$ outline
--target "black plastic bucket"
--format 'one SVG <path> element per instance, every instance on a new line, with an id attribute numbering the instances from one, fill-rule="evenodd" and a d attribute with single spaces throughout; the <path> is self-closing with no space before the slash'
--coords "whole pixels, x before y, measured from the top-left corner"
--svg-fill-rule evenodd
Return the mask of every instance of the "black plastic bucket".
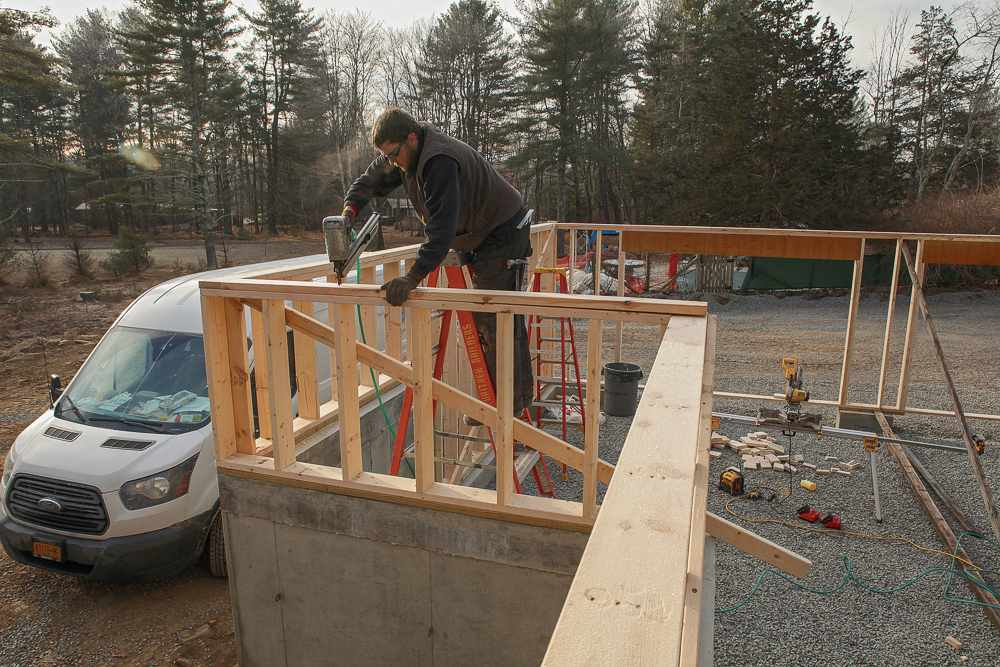
<path id="1" fill-rule="evenodd" d="M 605 364 L 603 371 L 605 377 L 604 400 L 605 413 L 614 416 L 630 416 L 635 414 L 637 403 L 638 384 L 643 375 L 640 366 L 631 363 L 619 362 Z"/>

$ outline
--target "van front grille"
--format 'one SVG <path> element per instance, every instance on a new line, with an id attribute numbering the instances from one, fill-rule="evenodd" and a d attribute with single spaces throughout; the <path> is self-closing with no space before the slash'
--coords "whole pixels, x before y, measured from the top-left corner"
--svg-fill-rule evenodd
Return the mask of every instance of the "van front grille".
<path id="1" fill-rule="evenodd" d="M 34 525 L 67 532 L 94 535 L 100 535 L 107 530 L 109 521 L 100 491 L 94 487 L 24 474 L 14 476 L 6 501 L 9 514 L 17 520 Z"/>

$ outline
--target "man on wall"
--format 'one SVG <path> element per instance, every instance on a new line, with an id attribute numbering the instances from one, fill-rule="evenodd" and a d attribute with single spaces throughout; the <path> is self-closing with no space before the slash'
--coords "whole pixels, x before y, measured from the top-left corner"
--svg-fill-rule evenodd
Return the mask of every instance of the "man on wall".
<path id="1" fill-rule="evenodd" d="M 478 289 L 519 290 L 523 264 L 510 264 L 531 255 L 529 215 L 518 192 L 475 150 L 463 142 L 446 135 L 429 123 L 419 122 L 410 114 L 396 107 L 388 107 L 375 122 L 372 129 L 372 144 L 381 153 L 354 183 L 347 194 L 343 215 L 351 221 L 373 197 L 385 197 L 400 185 L 404 187 L 417 214 L 425 226 L 426 238 L 407 274 L 382 285 L 387 301 L 394 306 L 403 305 L 412 290 L 445 259 L 449 249 L 471 254 L 474 287 Z M 516 317 L 514 349 L 514 414 L 519 415 L 532 401 L 533 387 L 528 340 L 523 317 Z M 475 312 L 474 317 L 492 382 L 496 382 L 496 314 Z M 466 416 L 466 423 L 477 423 Z"/>

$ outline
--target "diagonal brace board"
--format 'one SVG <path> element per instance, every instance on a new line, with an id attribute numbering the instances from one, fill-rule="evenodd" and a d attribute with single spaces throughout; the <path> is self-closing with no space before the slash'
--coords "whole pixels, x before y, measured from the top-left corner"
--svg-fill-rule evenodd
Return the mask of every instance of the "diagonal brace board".
<path id="1" fill-rule="evenodd" d="M 890 450 L 897 461 L 903 474 L 917 497 L 919 503 L 930 521 L 933 528 L 950 552 L 955 553 L 957 557 L 972 562 L 969 554 L 958 545 L 957 538 L 918 476 L 910 460 L 904 450 L 904 446 L 894 442 L 887 442 Z M 984 605 L 999 605 L 997 599 L 988 591 L 968 580 L 969 585 L 978 601 Z M 885 437 L 894 438 L 895 434 L 880 410 L 874 412 Z M 1000 630 L 1000 611 L 989 606 L 984 606 L 984 612 L 997 629 Z M 964 570 L 965 566 L 960 560 L 954 563 L 956 569 Z"/>
<path id="2" fill-rule="evenodd" d="M 927 305 L 921 282 L 916 272 L 908 249 L 904 244 L 902 251 L 920 307 L 933 342 L 937 358 L 942 370 L 945 380 L 960 426 L 972 468 L 985 504 L 995 539 L 1000 543 L 1000 516 L 984 474 L 977 450 L 945 359 L 942 346 L 933 324 Z"/>
<path id="3" fill-rule="evenodd" d="M 584 467 L 584 452 L 546 432 L 519 420 L 514 420 L 513 427 L 515 439 L 540 452 L 565 463 L 576 470 L 582 471 Z M 472 416 L 491 428 L 496 428 L 497 412 L 494 407 L 440 381 L 434 379 L 434 398 L 461 412 Z M 413 386 L 413 372 L 410 366 L 364 344 L 356 343 L 356 354 L 359 361 L 405 384 Z M 322 343 L 331 346 L 335 345 L 335 333 L 329 326 L 288 308 L 286 312 L 286 322 L 289 327 L 307 334 Z M 609 484 L 615 467 L 600 459 L 597 466 L 597 480 Z"/>

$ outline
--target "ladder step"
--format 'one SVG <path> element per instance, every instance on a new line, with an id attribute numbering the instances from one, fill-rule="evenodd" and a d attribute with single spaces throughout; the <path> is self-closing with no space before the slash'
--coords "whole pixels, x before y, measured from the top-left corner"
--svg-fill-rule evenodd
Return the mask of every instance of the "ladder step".
<path id="1" fill-rule="evenodd" d="M 514 466 L 516 475 L 519 480 L 523 480 L 526 475 L 535 465 L 539 458 L 539 453 L 535 450 L 525 449 L 523 453 L 518 456 L 515 460 Z"/>
<path id="2" fill-rule="evenodd" d="M 534 473 L 540 494 L 547 495 L 554 498 L 554 491 L 551 485 L 545 463 L 541 456 L 540 456 L 534 467 Z"/>
<path id="3" fill-rule="evenodd" d="M 554 329 L 558 327 L 558 325 L 554 324 L 549 324 L 533 323 L 530 325 L 534 328 L 550 328 Z"/>
<path id="4" fill-rule="evenodd" d="M 540 337 L 537 342 L 564 342 L 569 343 L 568 339 L 558 338 L 552 338 Z"/>
<path id="5" fill-rule="evenodd" d="M 435 435 L 444 438 L 448 438 L 463 441 L 468 441 L 484 443 L 492 443 L 492 439 L 488 438 L 457 434 L 438 430 L 434 430 Z"/>
<path id="6" fill-rule="evenodd" d="M 561 384 L 564 378 L 560 377 L 556 377 L 536 376 L 535 379 L 540 382 L 552 384 Z M 568 384 L 572 383 L 574 384 L 579 380 L 574 377 L 566 377 L 565 380 Z"/>
<path id="7" fill-rule="evenodd" d="M 437 463 L 441 463 L 465 467 L 493 471 L 497 470 L 495 465 L 486 465 L 458 460 L 450 458 L 436 456 L 433 460 Z M 410 459 L 415 459 L 415 454 L 411 452 L 403 453 L 403 458 Z"/>
<path id="8" fill-rule="evenodd" d="M 544 353 L 545 354 L 557 354 L 556 350 L 531 349 L 530 349 L 530 352 L 534 354 Z"/>

